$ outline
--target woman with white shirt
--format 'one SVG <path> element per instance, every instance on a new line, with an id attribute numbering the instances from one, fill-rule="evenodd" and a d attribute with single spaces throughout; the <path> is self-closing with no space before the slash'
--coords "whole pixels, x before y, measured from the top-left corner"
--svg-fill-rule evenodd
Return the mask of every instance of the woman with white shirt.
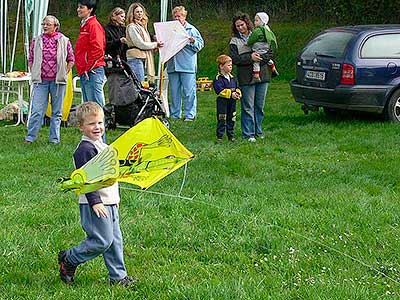
<path id="1" fill-rule="evenodd" d="M 132 70 L 140 82 L 144 81 L 147 75 L 147 80 L 154 82 L 155 78 L 155 72 L 153 50 L 163 46 L 163 42 L 151 41 L 149 33 L 147 29 L 148 17 L 147 13 L 144 7 L 141 3 L 132 3 L 128 9 L 126 35 L 127 43 L 129 48 L 126 53 L 127 57 L 127 61 Z"/>

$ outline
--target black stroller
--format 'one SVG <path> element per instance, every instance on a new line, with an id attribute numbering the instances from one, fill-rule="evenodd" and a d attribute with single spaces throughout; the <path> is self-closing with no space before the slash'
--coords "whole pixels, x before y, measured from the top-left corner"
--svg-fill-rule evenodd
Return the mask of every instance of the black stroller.
<path id="1" fill-rule="evenodd" d="M 119 125 L 132 127 L 141 121 L 149 117 L 156 116 L 169 128 L 169 122 L 165 116 L 165 111 L 158 93 L 157 89 L 153 87 L 144 88 L 138 80 L 136 76 L 127 63 L 119 58 L 106 57 L 106 72 L 108 87 L 109 103 L 104 107 L 105 119 L 105 125 L 107 129 L 114 129 Z"/>

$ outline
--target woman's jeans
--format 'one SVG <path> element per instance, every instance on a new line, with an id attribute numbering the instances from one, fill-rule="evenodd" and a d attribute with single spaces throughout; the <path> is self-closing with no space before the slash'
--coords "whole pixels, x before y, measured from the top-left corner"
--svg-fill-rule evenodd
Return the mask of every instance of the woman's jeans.
<path id="1" fill-rule="evenodd" d="M 49 95 L 51 95 L 51 105 L 52 111 L 50 123 L 50 128 L 49 141 L 53 143 L 60 143 L 60 129 L 62 114 L 63 99 L 64 99 L 66 88 L 66 84 L 56 84 L 55 81 L 43 81 L 40 83 L 34 83 L 33 90 L 31 112 L 28 124 L 28 132 L 25 140 L 31 142 L 36 141 L 38 133 L 43 123 L 43 119 L 48 106 Z"/>
<path id="2" fill-rule="evenodd" d="M 90 72 L 88 72 L 89 79 L 86 79 L 85 73 L 80 76 L 80 80 L 82 92 L 83 102 L 95 102 L 102 107 L 105 105 L 105 101 L 103 88 L 105 83 L 105 74 L 104 67 L 101 66 L 94 69 Z M 104 133 L 103 137 L 103 141 L 106 142 L 106 134 Z"/>
<path id="3" fill-rule="evenodd" d="M 128 59 L 127 62 L 131 69 L 134 73 L 139 81 L 140 82 L 144 81 L 145 79 L 145 60 L 143 59 L 138 59 L 134 58 L 136 59 Z"/>
<path id="4" fill-rule="evenodd" d="M 105 74 L 104 67 L 101 66 L 94 69 L 90 72 L 88 72 L 89 79 L 86 79 L 85 73 L 80 76 L 80 80 L 82 92 L 83 100 L 85 103 L 90 101 L 98 103 L 102 108 L 105 104 L 105 102 L 103 89 L 105 81 Z"/>
<path id="5" fill-rule="evenodd" d="M 168 73 L 169 84 L 171 92 L 170 114 L 170 118 L 177 119 L 181 118 L 182 102 L 182 97 L 183 95 L 184 107 L 184 118 L 190 119 L 194 119 L 196 117 L 197 109 L 196 81 L 196 73 L 176 72 Z"/>
<path id="6" fill-rule="evenodd" d="M 267 82 L 250 85 L 245 85 L 239 86 L 242 92 L 241 105 L 241 119 L 242 137 L 246 139 L 253 137 L 259 136 L 263 136 L 262 123 L 264 116 L 264 107 L 266 95 L 268 88 L 268 82 Z"/>

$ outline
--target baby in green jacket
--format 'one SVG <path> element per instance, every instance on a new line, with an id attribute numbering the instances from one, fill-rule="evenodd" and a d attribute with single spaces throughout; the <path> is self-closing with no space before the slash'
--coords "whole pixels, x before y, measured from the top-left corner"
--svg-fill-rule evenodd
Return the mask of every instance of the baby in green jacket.
<path id="1" fill-rule="evenodd" d="M 256 52 L 261 55 L 266 53 L 277 48 L 277 43 L 275 34 L 273 33 L 268 25 L 269 17 L 267 13 L 263 12 L 258 12 L 255 16 L 254 23 L 255 27 L 248 39 L 247 45 L 252 47 L 252 50 Z M 253 62 L 253 82 L 260 82 L 260 62 Z M 279 74 L 273 61 L 271 58 L 268 62 L 272 72 L 272 77 L 278 76 Z"/>

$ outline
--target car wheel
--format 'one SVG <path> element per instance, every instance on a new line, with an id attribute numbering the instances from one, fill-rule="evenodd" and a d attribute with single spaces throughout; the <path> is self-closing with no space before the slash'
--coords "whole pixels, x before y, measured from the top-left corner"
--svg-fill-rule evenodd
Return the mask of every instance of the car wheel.
<path id="1" fill-rule="evenodd" d="M 339 115 L 339 110 L 337 109 L 332 108 L 328 107 L 323 107 L 324 113 L 329 117 L 337 117 L 338 113 Z"/>
<path id="2" fill-rule="evenodd" d="M 385 108 L 385 118 L 390 121 L 395 122 L 400 122 L 400 90 L 396 90 L 393 94 L 390 99 Z"/>
<path id="3" fill-rule="evenodd" d="M 167 129 L 170 129 L 170 124 L 169 120 L 165 118 L 161 118 L 161 121 Z"/>

